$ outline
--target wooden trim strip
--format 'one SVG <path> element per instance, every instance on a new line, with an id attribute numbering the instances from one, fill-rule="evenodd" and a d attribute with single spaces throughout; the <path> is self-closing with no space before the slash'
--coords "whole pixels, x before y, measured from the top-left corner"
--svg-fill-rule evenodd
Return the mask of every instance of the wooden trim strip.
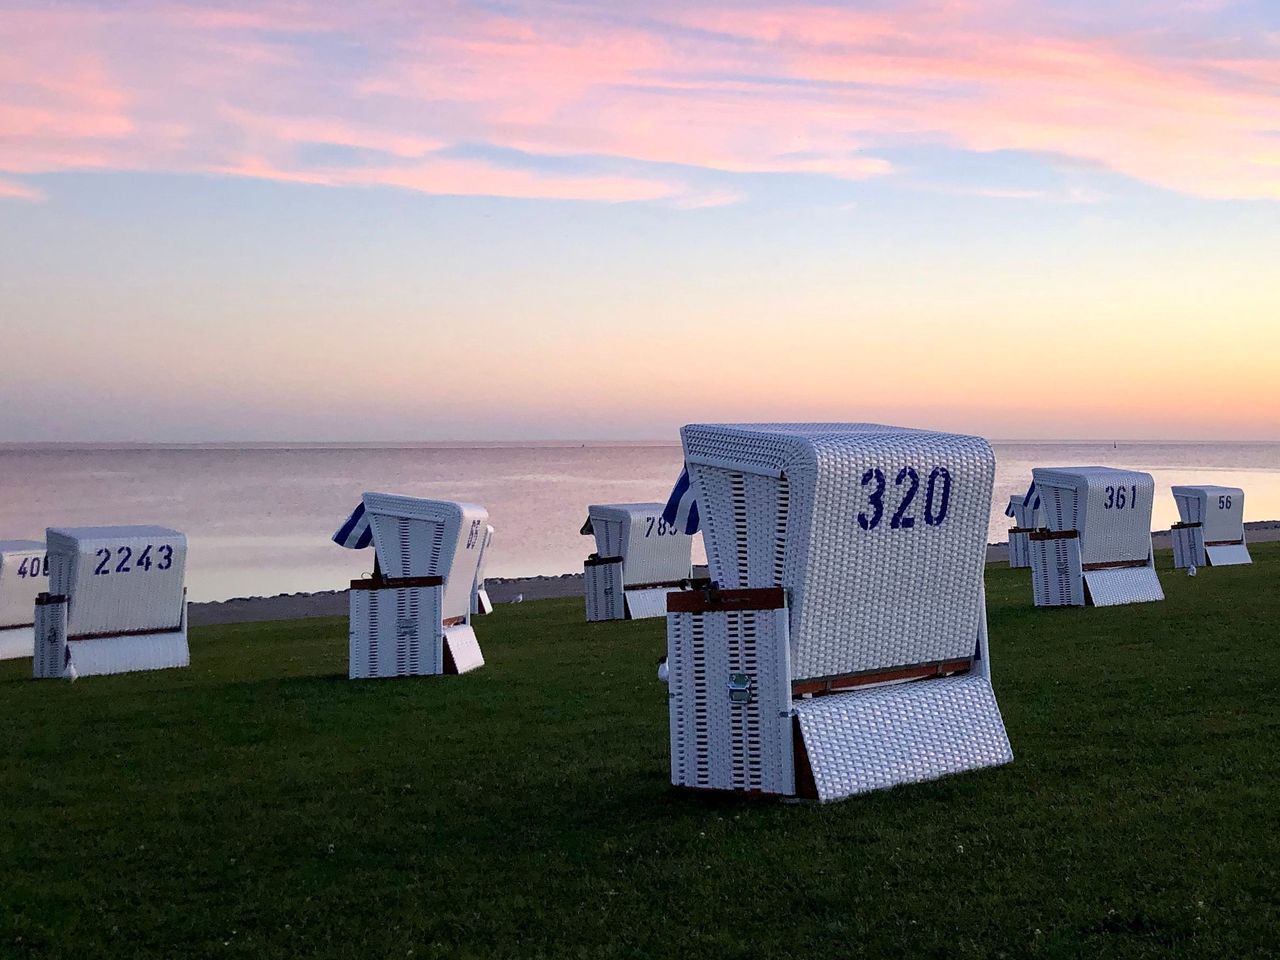
<path id="1" fill-rule="evenodd" d="M 1011 527 L 1008 532 L 1010 534 L 1024 534 L 1022 533 L 1030 534 L 1036 532 L 1037 528 Z"/>
<path id="2" fill-rule="evenodd" d="M 1198 528 L 1203 526 L 1203 522 L 1179 522 L 1172 524 L 1171 529 L 1174 530 Z"/>
<path id="3" fill-rule="evenodd" d="M 714 589 L 672 592 L 667 597 L 667 612 L 672 613 L 697 613 L 785 609 L 785 591 L 779 587 L 721 590 Z"/>
<path id="4" fill-rule="evenodd" d="M 1209 547 L 1235 545 L 1242 545 L 1246 542 L 1242 539 L 1229 540 L 1209 541 L 1204 544 L 1205 547 Z"/>
<path id="5" fill-rule="evenodd" d="M 35 606 L 41 606 L 68 602 L 68 596 L 61 594 L 52 594 L 45 592 L 38 594 L 35 600 Z"/>
<path id="6" fill-rule="evenodd" d="M 853 673 L 818 679 L 792 681 L 792 696 L 798 696 L 806 694 L 821 695 L 845 691 L 870 684 L 891 681 L 921 679 L 967 672 L 972 669 L 973 658 L 959 658 L 906 666 Z"/>
<path id="7" fill-rule="evenodd" d="M 422 577 L 386 578 L 377 577 L 351 581 L 350 590 L 374 590 L 440 586 L 444 585 L 444 578 L 437 576 L 424 576 Z"/>
<path id="8" fill-rule="evenodd" d="M 588 567 L 613 564 L 620 564 L 624 561 L 622 557 L 601 557 L 595 554 L 593 554 L 584 561 L 584 566 Z"/>
<path id="9" fill-rule="evenodd" d="M 136 637 L 152 635 L 173 633 L 182 630 L 182 622 L 170 627 L 144 629 L 124 631 L 114 631 L 86 634 L 80 634 L 67 637 L 68 642 L 120 637 Z"/>
<path id="10" fill-rule="evenodd" d="M 1081 566 L 1082 572 L 1090 572 L 1102 570 L 1113 569 L 1140 568 L 1149 566 L 1149 558 L 1141 560 L 1127 560 L 1106 562 L 1086 563 Z"/>
<path id="11" fill-rule="evenodd" d="M 1073 539 L 1079 538 L 1080 534 L 1078 530 L 1052 531 L 1045 528 L 1041 528 L 1031 532 L 1029 536 L 1032 541 L 1043 541 Z"/>

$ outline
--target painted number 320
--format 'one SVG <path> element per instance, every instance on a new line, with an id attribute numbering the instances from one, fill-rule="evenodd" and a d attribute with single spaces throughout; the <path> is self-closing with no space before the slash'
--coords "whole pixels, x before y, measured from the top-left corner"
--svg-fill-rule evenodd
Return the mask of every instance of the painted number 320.
<path id="1" fill-rule="evenodd" d="M 911 529 L 915 524 L 914 508 L 920 485 L 919 473 L 914 466 L 904 466 L 895 474 L 893 498 L 897 504 L 890 517 L 889 525 L 891 529 Z M 930 526 L 939 526 L 945 521 L 948 511 L 953 479 L 945 466 L 936 466 L 929 474 L 925 489 L 923 521 Z M 864 530 L 873 530 L 881 525 L 887 509 L 885 499 L 888 486 L 886 474 L 879 467 L 869 469 L 862 475 L 861 486 L 868 489 L 867 508 L 858 513 L 858 524 Z"/>

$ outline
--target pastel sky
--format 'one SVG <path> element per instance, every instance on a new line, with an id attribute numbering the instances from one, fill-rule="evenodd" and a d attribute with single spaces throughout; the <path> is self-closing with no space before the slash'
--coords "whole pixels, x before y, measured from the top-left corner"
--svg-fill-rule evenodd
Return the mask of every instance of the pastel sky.
<path id="1" fill-rule="evenodd" d="M 892 0 L 831 5 L 760 2 L 553 0 L 190 3 L 179 0 L 0 3 L 0 441 L 665 438 L 682 422 L 717 419 L 867 419 L 972 431 L 999 438 L 1280 438 L 1280 2 Z"/>

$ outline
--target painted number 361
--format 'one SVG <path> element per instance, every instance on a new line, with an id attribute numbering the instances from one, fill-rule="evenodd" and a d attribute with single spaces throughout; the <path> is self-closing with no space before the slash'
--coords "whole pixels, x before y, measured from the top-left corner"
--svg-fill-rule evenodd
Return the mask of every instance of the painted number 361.
<path id="1" fill-rule="evenodd" d="M 896 507 L 890 517 L 889 525 L 891 529 L 909 529 L 914 527 L 916 519 L 913 509 L 920 485 L 920 478 L 916 467 L 907 465 L 897 472 L 894 480 Z M 940 526 L 947 517 L 953 479 L 945 466 L 936 466 L 929 474 L 925 490 L 923 521 L 930 526 Z M 862 475 L 861 486 L 868 489 L 868 508 L 858 513 L 858 524 L 864 530 L 873 530 L 880 526 L 886 511 L 885 499 L 888 485 L 886 475 L 879 467 L 869 469 Z"/>

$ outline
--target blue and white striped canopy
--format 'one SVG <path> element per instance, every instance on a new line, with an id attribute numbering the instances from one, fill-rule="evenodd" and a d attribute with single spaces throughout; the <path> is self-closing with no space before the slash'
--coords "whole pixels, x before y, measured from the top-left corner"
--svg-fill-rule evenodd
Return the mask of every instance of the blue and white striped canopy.
<path id="1" fill-rule="evenodd" d="M 687 535 L 694 535 L 700 528 L 700 519 L 697 503 L 686 464 L 669 498 L 663 513 L 663 518 L 667 524 L 674 526 Z"/>
<path id="2" fill-rule="evenodd" d="M 370 523 L 362 500 L 352 512 L 348 518 L 335 533 L 332 538 L 339 546 L 350 549 L 363 549 L 369 547 L 372 542 L 372 532 Z"/>
<path id="3" fill-rule="evenodd" d="M 1038 510 L 1040 507 L 1040 499 L 1033 480 L 1023 499 L 1023 505 L 1033 510 Z M 1012 501 L 1005 510 L 1005 515 L 1011 518 L 1015 517 L 1015 513 Z"/>

